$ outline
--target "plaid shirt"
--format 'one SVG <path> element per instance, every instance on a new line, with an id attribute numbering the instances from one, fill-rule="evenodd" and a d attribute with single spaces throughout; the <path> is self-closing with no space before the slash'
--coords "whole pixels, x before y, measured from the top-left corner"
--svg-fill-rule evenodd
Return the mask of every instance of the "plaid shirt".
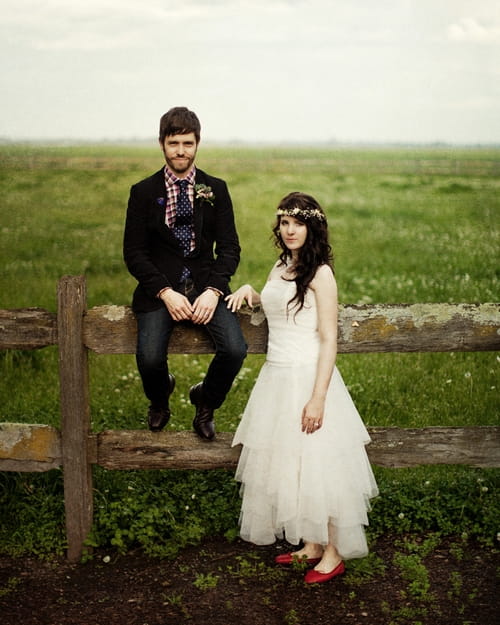
<path id="1" fill-rule="evenodd" d="M 165 218 L 165 222 L 168 227 L 172 229 L 175 224 L 177 200 L 177 197 L 180 191 L 180 187 L 176 184 L 180 179 L 165 166 L 165 182 L 167 198 L 166 201 Z M 192 206 L 194 201 L 194 188 L 196 172 L 195 166 L 193 167 L 185 179 L 188 181 L 188 185 L 187 189 L 189 198 Z M 191 243 L 191 252 L 194 248 L 195 243 L 194 238 L 194 231 L 193 229 Z"/>

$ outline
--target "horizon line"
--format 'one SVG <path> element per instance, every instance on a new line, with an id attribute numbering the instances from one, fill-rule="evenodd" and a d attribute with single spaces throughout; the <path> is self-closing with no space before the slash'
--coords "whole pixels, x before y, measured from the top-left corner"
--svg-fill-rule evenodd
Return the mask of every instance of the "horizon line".
<path id="1" fill-rule="evenodd" d="M 372 147 L 441 147 L 484 148 L 500 148 L 500 140 L 487 142 L 479 141 L 456 141 L 434 140 L 430 141 L 404 140 L 338 140 L 334 139 L 324 140 L 254 140 L 232 139 L 224 140 L 202 139 L 201 144 L 206 145 L 220 146 L 279 147 Z M 143 138 L 134 137 L 124 138 L 38 138 L 28 139 L 0 136 L 0 145 L 57 145 L 61 146 L 82 145 L 149 145 L 154 146 L 158 141 L 157 137 Z"/>

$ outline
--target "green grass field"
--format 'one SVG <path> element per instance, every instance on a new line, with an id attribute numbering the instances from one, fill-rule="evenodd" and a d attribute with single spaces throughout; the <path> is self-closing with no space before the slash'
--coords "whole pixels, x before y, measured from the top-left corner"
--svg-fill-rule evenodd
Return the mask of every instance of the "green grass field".
<path id="1" fill-rule="evenodd" d="M 231 190 L 242 247 L 242 261 L 232 285 L 250 282 L 259 290 L 276 255 L 269 237 L 276 205 L 287 192 L 301 190 L 315 195 L 328 213 L 341 303 L 488 302 L 499 300 L 500 150 L 267 148 L 201 146 L 198 166 L 227 180 Z M 1 146 L 0 308 L 42 307 L 55 312 L 57 279 L 66 274 L 86 274 L 89 305 L 128 304 L 135 284 L 123 264 L 121 250 L 125 211 L 130 185 L 162 167 L 159 149 L 136 146 Z M 367 426 L 497 425 L 500 356 L 490 353 L 340 355 L 337 363 Z M 206 535 L 235 534 L 239 508 L 237 488 L 230 472 L 108 472 L 95 467 L 95 521 L 90 543 L 124 551 L 139 544 L 150 554 L 169 555 Z M 376 470 L 381 492 L 371 515 L 370 533 L 425 531 L 456 532 L 494 542 L 498 516 L 498 472 L 456 467 L 426 467 L 412 470 Z M 42 475 L 0 473 L 0 553 L 61 553 L 65 544 L 61 471 Z M 57 348 L 0 353 L 0 420 L 59 425 Z M 92 428 L 144 429 L 146 407 L 133 356 L 90 356 Z M 169 429 L 191 429 L 192 409 L 186 394 L 190 385 L 203 377 L 209 357 L 171 356 L 171 366 L 177 378 Z M 234 431 L 264 356 L 249 355 L 228 399 L 215 417 L 219 431 Z"/>
<path id="2" fill-rule="evenodd" d="M 232 194 L 242 247 L 242 260 L 232 285 L 250 282 L 259 290 L 276 255 L 269 236 L 274 210 L 281 197 L 295 189 L 314 194 L 328 213 L 341 303 L 487 302 L 499 300 L 500 151 L 444 149 L 365 149 L 204 147 L 200 147 L 198 166 L 227 180 Z M 105 146 L 41 147 L 17 145 L 1 147 L 1 255 L 0 308 L 39 307 L 56 310 L 56 283 L 63 274 L 86 274 L 89 305 L 128 304 L 135 284 L 122 262 L 121 245 L 125 211 L 130 185 L 161 167 L 161 155 L 157 147 Z M 387 426 L 468 425 L 495 424 L 498 420 L 498 361 L 496 353 L 458 354 L 398 354 L 340 355 L 338 363 L 366 424 Z M 35 352 L 12 352 L 1 354 L 2 394 L 2 419 L 9 421 L 58 423 L 57 353 L 51 348 Z M 146 407 L 132 356 L 91 357 L 93 427 L 143 427 Z M 190 384 L 203 376 L 208 358 L 174 356 L 171 363 L 178 380 L 170 429 L 188 429 L 192 415 L 186 393 Z M 249 356 L 229 399 L 217 415 L 220 430 L 234 430 L 263 357 Z"/>

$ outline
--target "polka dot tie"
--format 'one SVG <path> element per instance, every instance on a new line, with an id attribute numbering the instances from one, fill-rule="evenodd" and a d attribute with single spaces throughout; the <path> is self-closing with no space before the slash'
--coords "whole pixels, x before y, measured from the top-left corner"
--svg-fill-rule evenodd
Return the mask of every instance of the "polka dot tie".
<path id="1" fill-rule="evenodd" d="M 174 228 L 174 234 L 179 241 L 183 250 L 184 256 L 188 255 L 191 249 L 192 229 L 192 221 L 193 211 L 187 190 L 188 184 L 188 180 L 179 180 L 175 183 L 179 186 L 180 191 L 177 197 L 176 218 Z M 185 280 L 189 275 L 189 271 L 185 266 L 181 277 L 181 281 Z"/>

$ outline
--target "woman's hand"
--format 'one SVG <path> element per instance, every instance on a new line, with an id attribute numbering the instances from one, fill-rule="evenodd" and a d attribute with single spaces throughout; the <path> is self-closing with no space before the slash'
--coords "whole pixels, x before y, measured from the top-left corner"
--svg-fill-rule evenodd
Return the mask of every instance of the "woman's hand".
<path id="1" fill-rule="evenodd" d="M 260 300 L 258 293 L 248 284 L 246 284 L 237 289 L 237 290 L 226 297 L 225 300 L 227 303 L 227 308 L 234 312 L 239 311 L 245 300 L 250 308 L 254 306 L 252 305 L 259 303 L 255 300 Z"/>
<path id="2" fill-rule="evenodd" d="M 302 413 L 302 431 L 310 435 L 320 429 L 323 423 L 324 407 L 324 401 L 322 400 L 312 398 L 305 406 Z"/>

